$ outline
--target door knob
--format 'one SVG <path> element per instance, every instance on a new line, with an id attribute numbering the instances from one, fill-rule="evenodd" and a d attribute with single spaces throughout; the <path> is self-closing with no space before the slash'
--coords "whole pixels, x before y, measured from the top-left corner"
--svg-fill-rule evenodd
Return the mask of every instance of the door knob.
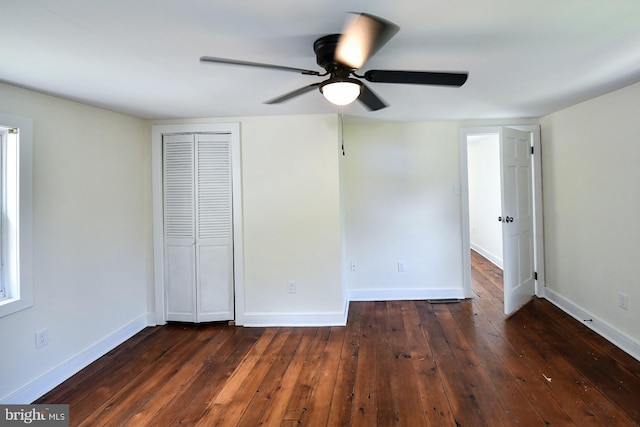
<path id="1" fill-rule="evenodd" d="M 514 221 L 514 218 L 512 217 L 507 216 L 505 219 L 506 222 L 509 223 Z"/>
<path id="2" fill-rule="evenodd" d="M 503 217 L 501 216 L 499 216 L 498 219 L 499 222 L 503 222 Z"/>

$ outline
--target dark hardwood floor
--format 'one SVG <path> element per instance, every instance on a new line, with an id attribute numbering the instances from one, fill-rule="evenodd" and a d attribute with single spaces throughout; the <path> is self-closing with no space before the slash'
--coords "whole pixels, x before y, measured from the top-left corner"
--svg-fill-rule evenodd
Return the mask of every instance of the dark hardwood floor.
<path id="1" fill-rule="evenodd" d="M 421 301 L 351 302 L 347 327 L 269 328 L 245 328 L 214 324 L 200 325 L 174 324 L 146 329 L 39 399 L 36 403 L 69 403 L 71 424 L 87 426 L 168 426 L 172 425 L 239 426 L 415 426 L 640 426 L 640 363 L 546 301 L 535 299 L 507 320 L 502 313 L 502 272 L 473 252 L 473 283 L 475 298 L 457 303 L 432 303 Z"/>

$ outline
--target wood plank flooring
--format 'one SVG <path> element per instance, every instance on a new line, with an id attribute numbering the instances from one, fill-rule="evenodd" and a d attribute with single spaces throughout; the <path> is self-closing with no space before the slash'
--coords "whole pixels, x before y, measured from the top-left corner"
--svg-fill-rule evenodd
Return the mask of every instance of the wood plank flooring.
<path id="1" fill-rule="evenodd" d="M 78 426 L 192 426 L 465 426 L 640 426 L 640 363 L 544 300 L 535 299 L 508 320 L 502 313 L 502 272 L 480 256 L 472 252 L 474 299 L 445 304 L 419 301 L 351 302 L 347 327 L 269 328 L 245 328 L 214 324 L 199 325 L 175 324 L 145 329 L 34 403 L 69 403 L 71 425 Z"/>

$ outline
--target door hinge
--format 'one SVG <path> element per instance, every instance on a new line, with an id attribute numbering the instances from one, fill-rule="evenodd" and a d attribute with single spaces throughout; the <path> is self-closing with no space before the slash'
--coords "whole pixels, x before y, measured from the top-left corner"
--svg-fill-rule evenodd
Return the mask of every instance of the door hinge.
<path id="1" fill-rule="evenodd" d="M 534 148 L 535 147 L 531 146 L 531 154 L 534 154 Z"/>
<path id="2" fill-rule="evenodd" d="M 534 275 L 534 280 L 538 280 L 538 276 L 537 272 L 534 272 L 534 273 L 533 277 Z"/>
<path id="3" fill-rule="evenodd" d="M 16 128 L 9 128 L 8 131 L 9 134 L 16 134 L 18 133 L 18 129 Z"/>

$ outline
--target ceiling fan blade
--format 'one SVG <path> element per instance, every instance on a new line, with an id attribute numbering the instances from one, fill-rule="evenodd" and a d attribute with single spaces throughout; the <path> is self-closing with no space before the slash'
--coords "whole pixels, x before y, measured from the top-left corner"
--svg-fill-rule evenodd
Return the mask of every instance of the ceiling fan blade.
<path id="1" fill-rule="evenodd" d="M 360 69 L 373 54 L 374 54 L 392 38 L 399 30 L 399 26 L 391 22 L 370 14 L 360 13 L 362 14 L 353 14 L 346 26 L 336 48 L 335 55 L 336 61 L 353 69 Z"/>
<path id="2" fill-rule="evenodd" d="M 371 111 L 376 111 L 384 108 L 387 106 L 368 86 L 363 84 L 362 90 L 360 95 L 358 99 L 362 104 L 364 104 L 367 109 Z"/>
<path id="3" fill-rule="evenodd" d="M 319 87 L 321 83 L 315 83 L 308 85 L 290 92 L 278 97 L 265 102 L 265 104 L 275 104 L 283 102 L 295 97 L 311 91 Z"/>
<path id="4" fill-rule="evenodd" d="M 435 72 L 421 71 L 404 71 L 382 70 L 369 70 L 364 74 L 364 78 L 368 81 L 373 82 L 392 83 L 411 84 L 432 85 L 453 86 L 460 87 L 465 83 L 468 77 L 468 73 Z"/>
<path id="5" fill-rule="evenodd" d="M 320 74 L 318 71 L 302 69 L 293 67 L 284 66 L 269 64 L 238 60 L 206 56 L 202 56 L 200 59 L 201 62 L 218 63 L 222 64 L 235 65 L 254 67 L 273 69 L 284 71 L 290 71 L 300 73 L 306 75 L 312 75 L 319 76 Z"/>

